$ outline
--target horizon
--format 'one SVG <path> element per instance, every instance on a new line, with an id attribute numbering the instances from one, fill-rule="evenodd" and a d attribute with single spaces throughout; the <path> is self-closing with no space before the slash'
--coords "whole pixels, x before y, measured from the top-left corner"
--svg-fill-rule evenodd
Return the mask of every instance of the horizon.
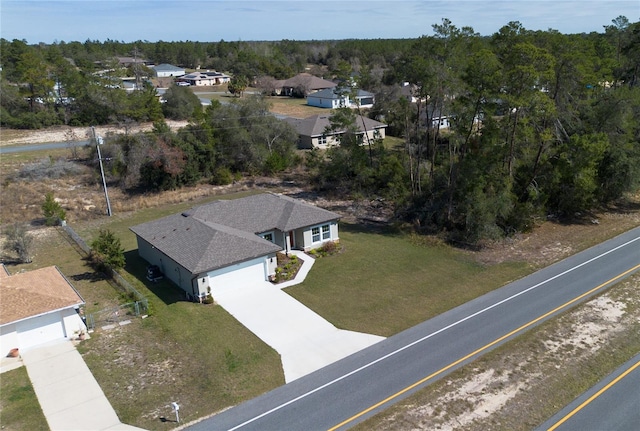
<path id="1" fill-rule="evenodd" d="M 204 43 L 224 41 L 264 42 L 285 40 L 316 41 L 360 39 L 411 39 L 433 35 L 432 26 L 447 18 L 458 28 L 469 27 L 482 36 L 490 36 L 512 21 L 519 21 L 526 30 L 537 31 L 556 30 L 563 34 L 600 33 L 619 16 L 624 16 L 632 23 L 640 20 L 639 0 L 591 1 L 514 0 L 510 1 L 495 0 L 401 1 L 394 2 L 354 0 L 343 2 L 331 0 L 322 2 L 310 1 L 250 1 L 202 0 L 185 3 L 163 0 L 150 1 L 146 0 L 49 0 L 0 0 L 0 38 L 25 40 L 28 44 L 95 41 L 102 42 L 109 40 L 124 43 L 143 41 L 154 43 L 191 41 Z"/>

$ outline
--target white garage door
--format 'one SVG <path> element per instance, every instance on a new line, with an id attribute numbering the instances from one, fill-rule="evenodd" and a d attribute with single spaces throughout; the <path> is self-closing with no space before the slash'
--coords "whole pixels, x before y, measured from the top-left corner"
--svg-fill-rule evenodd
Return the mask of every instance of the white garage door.
<path id="1" fill-rule="evenodd" d="M 16 328 L 19 344 L 19 348 L 25 350 L 29 348 L 49 341 L 63 339 L 65 336 L 62 320 L 59 313 L 52 313 L 22 321 L 16 324 Z"/>
<path id="2" fill-rule="evenodd" d="M 264 282 L 266 278 L 265 273 L 265 262 L 263 257 L 259 259 L 250 261 L 227 268 L 223 271 L 218 271 L 210 274 L 210 285 L 212 289 L 212 293 L 222 292 L 228 289 L 233 289 L 248 285 Z"/>

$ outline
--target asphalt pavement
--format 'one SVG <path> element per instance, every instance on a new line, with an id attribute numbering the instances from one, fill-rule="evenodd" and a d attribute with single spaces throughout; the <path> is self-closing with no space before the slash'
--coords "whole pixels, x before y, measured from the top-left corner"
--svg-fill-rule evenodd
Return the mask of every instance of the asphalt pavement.
<path id="1" fill-rule="evenodd" d="M 535 431 L 599 431 L 603 430 L 612 431 L 635 431 L 640 430 L 640 354 L 637 355 L 579 397 L 539 427 Z"/>
<path id="2" fill-rule="evenodd" d="M 329 430 L 346 429 L 368 418 L 522 333 L 600 293 L 640 268 L 640 227 L 498 289 L 334 363 L 252 400 L 225 411 L 190 427 L 192 431 L 217 430 Z"/>

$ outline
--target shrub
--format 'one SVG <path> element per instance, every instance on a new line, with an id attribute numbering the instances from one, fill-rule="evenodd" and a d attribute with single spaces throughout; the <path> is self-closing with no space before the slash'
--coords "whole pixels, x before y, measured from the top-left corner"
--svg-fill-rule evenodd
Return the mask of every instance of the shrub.
<path id="1" fill-rule="evenodd" d="M 16 253 L 22 263 L 31 263 L 32 259 L 31 257 L 33 238 L 27 231 L 26 226 L 16 223 L 7 228 L 6 233 L 7 238 L 4 244 L 4 249 Z"/>
<path id="2" fill-rule="evenodd" d="M 234 177 L 232 173 L 229 168 L 225 167 L 221 167 L 216 169 L 211 178 L 210 182 L 214 185 L 226 185 L 230 184 L 234 181 Z"/>
<path id="3" fill-rule="evenodd" d="M 61 178 L 67 176 L 82 174 L 83 169 L 79 164 L 66 160 L 62 158 L 54 160 L 53 158 L 45 158 L 38 161 L 24 165 L 17 174 L 17 177 L 24 180 L 39 181 L 50 178 L 53 179 Z"/>
<path id="4" fill-rule="evenodd" d="M 60 223 L 60 221 L 65 220 L 66 213 L 59 203 L 55 201 L 54 196 L 52 192 L 48 192 L 45 196 L 45 201 L 42 205 L 43 214 L 45 218 L 45 222 L 47 226 L 52 226 L 56 225 Z"/>
<path id="5" fill-rule="evenodd" d="M 93 264 L 100 270 L 117 269 L 124 267 L 125 264 L 124 249 L 121 245 L 120 239 L 115 236 L 111 231 L 101 229 L 98 237 L 91 244 L 91 259 Z"/>

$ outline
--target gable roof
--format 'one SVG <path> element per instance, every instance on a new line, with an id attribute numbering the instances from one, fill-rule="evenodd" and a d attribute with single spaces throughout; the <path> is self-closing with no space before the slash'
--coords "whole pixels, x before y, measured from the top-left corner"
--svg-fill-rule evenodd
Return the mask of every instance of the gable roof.
<path id="1" fill-rule="evenodd" d="M 278 81 L 278 83 L 282 88 L 287 87 L 292 88 L 303 87 L 308 90 L 312 91 L 335 87 L 337 84 L 331 81 L 326 80 L 322 78 L 317 77 L 308 73 L 301 73 L 293 77 L 283 81 Z"/>
<path id="2" fill-rule="evenodd" d="M 299 135 L 312 137 L 321 136 L 326 134 L 337 134 L 344 133 L 344 130 L 337 130 L 330 133 L 326 133 L 326 131 L 331 125 L 330 119 L 331 115 L 329 114 L 319 114 L 303 119 L 299 119 L 290 117 L 283 119 L 295 128 Z M 360 133 L 386 127 L 387 125 L 378 121 L 357 114 L 355 124 Z"/>
<path id="3" fill-rule="evenodd" d="M 285 196 L 266 193 L 233 200 L 220 200 L 188 210 L 184 212 L 139 225 L 130 228 L 134 233 L 158 249 L 192 273 L 197 274 L 221 268 L 279 251 L 281 247 L 256 235 L 273 230 L 288 231 L 325 222 L 340 219 L 337 214 Z"/>
<path id="4" fill-rule="evenodd" d="M 85 303 L 83 299 L 57 267 L 51 266 L 27 272 L 2 277 L 2 282 L 0 286 L 2 301 L 0 301 L 0 325 L 2 325 L 62 309 L 79 306 Z"/>

